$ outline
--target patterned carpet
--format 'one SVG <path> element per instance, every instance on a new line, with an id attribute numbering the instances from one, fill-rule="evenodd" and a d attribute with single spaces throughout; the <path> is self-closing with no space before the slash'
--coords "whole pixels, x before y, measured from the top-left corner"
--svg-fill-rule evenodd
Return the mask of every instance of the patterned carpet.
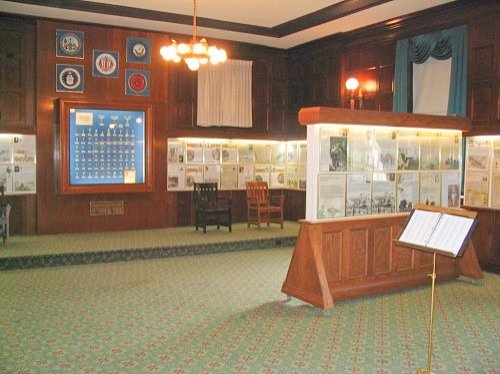
<path id="1" fill-rule="evenodd" d="M 0 373 L 261 373 L 414 374 L 426 365 L 429 286 L 394 293 L 337 303 L 331 317 L 325 317 L 318 310 L 294 299 L 289 303 L 280 291 L 291 258 L 292 248 L 265 249 L 148 260 L 0 272 Z M 463 279 L 438 284 L 432 372 L 439 374 L 500 374 L 500 275 L 487 273 L 479 283 Z"/>
<path id="2" fill-rule="evenodd" d="M 249 229 L 245 223 L 234 224 L 230 234 L 227 228 L 217 230 L 215 226 L 208 227 L 206 235 L 192 227 L 182 227 L 158 229 L 93 233 L 80 233 L 49 235 L 19 236 L 11 237 L 9 244 L 0 248 L 0 270 L 25 269 L 40 267 L 65 266 L 72 265 L 160 258 L 176 256 L 213 253 L 253 249 L 258 249 L 279 246 L 288 247 L 294 245 L 299 231 L 299 223 L 286 221 L 283 230 L 276 224 L 259 229 L 252 225 Z"/>

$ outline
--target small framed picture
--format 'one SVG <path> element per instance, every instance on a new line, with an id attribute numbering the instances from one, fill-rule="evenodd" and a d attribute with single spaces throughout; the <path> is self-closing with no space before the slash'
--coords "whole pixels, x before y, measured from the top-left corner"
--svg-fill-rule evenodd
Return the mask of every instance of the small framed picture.
<path id="1" fill-rule="evenodd" d="M 84 59 L 84 32 L 78 31 L 71 31 L 67 30 L 57 29 L 56 32 L 56 57 L 63 57 Z"/>
<path id="2" fill-rule="evenodd" d="M 125 76 L 125 95 L 142 96 L 150 96 L 150 72 L 146 70 L 142 70 L 126 69 Z"/>
<path id="3" fill-rule="evenodd" d="M 146 38 L 140 38 L 128 37 L 127 40 L 126 62 L 136 63 L 149 64 L 151 59 L 151 41 Z"/>
<path id="4" fill-rule="evenodd" d="M 119 57 L 119 53 L 114 51 L 93 50 L 93 67 L 92 76 L 96 77 L 118 78 Z"/>
<path id="5" fill-rule="evenodd" d="M 56 64 L 56 92 L 73 92 L 82 93 L 84 88 L 84 66 L 78 65 Z"/>

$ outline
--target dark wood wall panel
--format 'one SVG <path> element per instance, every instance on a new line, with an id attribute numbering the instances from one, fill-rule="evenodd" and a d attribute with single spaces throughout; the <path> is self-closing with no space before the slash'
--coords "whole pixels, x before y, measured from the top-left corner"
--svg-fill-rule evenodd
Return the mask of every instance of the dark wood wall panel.
<path id="1" fill-rule="evenodd" d="M 493 133 L 500 134 L 500 103 L 499 90 L 500 72 L 499 68 L 500 62 L 500 12 L 497 8 L 497 11 L 483 17 L 474 20 L 469 26 L 469 99 L 470 117 L 473 122 L 473 128 L 471 134 Z"/>
<path id="2" fill-rule="evenodd" d="M 347 269 L 348 267 L 347 279 L 360 278 L 368 275 L 368 255 L 369 249 L 368 232 L 368 228 L 363 228 L 359 229 L 354 229 L 349 232 L 347 236 L 349 244 L 348 243 L 349 251 L 345 253 L 347 254 Z"/>
<path id="3" fill-rule="evenodd" d="M 344 86 L 345 79 L 352 74 L 359 74 L 365 109 L 392 110 L 395 42 L 399 39 L 464 24 L 469 27 L 469 44 L 468 111 L 474 122 L 473 133 L 499 133 L 500 106 L 499 101 L 500 21 L 500 3 L 492 0 L 484 0 L 479 3 L 461 0 L 442 7 L 392 20 L 343 34 L 336 34 L 286 51 L 242 43 L 216 42 L 226 49 L 231 58 L 253 60 L 254 89 L 253 111 L 254 125 L 253 129 L 217 128 L 199 128 L 195 125 L 196 113 L 196 76 L 183 64 L 166 63 L 154 53 L 151 66 L 151 94 L 149 98 L 125 97 L 123 72 L 118 79 L 93 78 L 91 72 L 91 53 L 94 48 L 120 51 L 120 68 L 144 68 L 143 65 L 126 63 L 124 46 L 127 36 L 149 37 L 153 43 L 153 51 L 170 42 L 170 35 L 122 28 L 39 20 L 36 29 L 34 20 L 2 17 L 0 37 L 7 38 L 13 31 L 19 43 L 9 42 L 13 48 L 24 47 L 27 58 L 7 61 L 2 57 L 5 50 L 0 51 L 4 71 L 16 70 L 16 64 L 25 63 L 24 71 L 10 75 L 3 91 L 0 83 L 2 116 L 9 118 L 10 124 L 0 123 L 2 132 L 37 133 L 38 191 L 36 202 L 31 204 L 23 197 L 9 197 L 13 205 L 23 207 L 24 211 L 14 210 L 13 232 L 27 232 L 27 227 L 37 227 L 39 233 L 141 228 L 146 227 L 166 227 L 192 222 L 172 212 L 190 206 L 188 193 L 166 193 L 166 142 L 168 137 L 184 136 L 261 139 L 305 139 L 305 127 L 298 124 L 298 109 L 309 106 L 349 106 Z M 154 153 L 155 187 L 151 194 L 117 194 L 65 197 L 58 195 L 53 186 L 57 183 L 52 102 L 56 99 L 126 101 L 151 104 L 154 109 Z M 85 66 L 85 90 L 83 94 L 55 93 L 55 63 L 81 64 Z M 85 60 L 54 57 L 55 28 L 85 31 Z M 126 213 L 121 217 L 89 218 L 88 212 L 91 199 L 124 200 Z M 301 191 L 287 191 L 286 214 L 289 219 L 302 219 L 305 211 L 305 193 Z M 239 220 L 246 218 L 245 198 L 236 192 L 235 218 Z M 25 86 L 15 92 L 4 89 L 16 84 L 23 79 Z M 35 67 L 37 74 L 37 103 L 36 118 L 34 107 Z M 37 44 L 35 61 L 35 39 Z"/>
<path id="4" fill-rule="evenodd" d="M 165 65 L 156 54 L 152 53 L 151 65 L 126 63 L 126 37 L 144 37 L 151 40 L 152 51 L 156 51 L 170 40 L 166 35 L 122 29 L 46 21 L 38 21 L 37 32 L 37 130 L 38 153 L 37 162 L 38 174 L 37 215 L 38 233 L 103 231 L 166 227 L 177 223 L 168 221 L 167 210 L 177 208 L 168 205 L 166 186 L 166 143 L 168 119 L 167 114 L 167 91 L 168 71 Z M 122 103 L 147 103 L 153 106 L 152 122 L 153 126 L 153 149 L 154 187 L 152 193 L 126 193 L 68 196 L 60 195 L 56 188 L 58 165 L 57 161 L 54 119 L 57 109 L 55 105 L 55 99 L 111 102 Z M 85 58 L 79 60 L 54 56 L 56 29 L 78 30 L 85 32 Z M 55 71 L 55 64 L 76 64 L 85 66 L 84 93 L 60 93 L 55 91 L 56 82 Z M 92 51 L 95 49 L 114 51 L 119 52 L 119 78 L 100 78 L 92 76 Z M 123 71 L 127 68 L 150 70 L 151 76 L 150 97 L 125 96 L 125 75 Z M 109 216 L 90 216 L 90 201 L 123 201 L 125 214 Z"/>
<path id="5" fill-rule="evenodd" d="M 0 132 L 7 133 L 35 134 L 36 126 L 34 111 L 35 93 L 34 79 L 35 75 L 35 22 L 29 20 L 6 17 L 1 17 L 0 28 Z M 10 233 L 15 234 L 34 234 L 36 230 L 36 195 L 23 195 L 21 196 L 7 196 L 6 201 L 11 204 L 10 223 Z"/>
<path id="6" fill-rule="evenodd" d="M 327 279 L 329 283 L 341 280 L 342 272 L 342 258 L 341 254 L 342 246 L 342 231 L 340 230 L 338 231 L 325 233 L 322 237 L 322 241 L 324 248 L 328 248 L 323 253 L 323 260 L 326 271 Z"/>
<path id="7" fill-rule="evenodd" d="M 382 227 L 380 228 L 374 228 L 373 253 L 373 267 L 372 271 L 374 275 L 390 273 L 391 269 L 391 257 L 390 255 L 392 242 L 391 237 L 391 227 Z"/>

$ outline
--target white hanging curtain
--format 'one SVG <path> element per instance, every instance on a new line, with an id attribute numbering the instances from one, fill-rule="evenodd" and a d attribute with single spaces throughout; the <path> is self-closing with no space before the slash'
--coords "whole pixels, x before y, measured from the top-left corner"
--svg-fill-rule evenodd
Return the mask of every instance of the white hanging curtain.
<path id="1" fill-rule="evenodd" d="M 451 70 L 451 59 L 439 60 L 429 57 L 424 63 L 418 64 L 413 63 L 413 113 L 440 115 L 447 115 L 449 97 Z"/>
<path id="2" fill-rule="evenodd" d="M 198 126 L 207 127 L 213 126 L 224 127 L 238 127 L 247 128 L 252 127 L 252 61 L 234 60 L 227 60 L 226 62 L 216 65 L 212 65 L 208 64 L 200 66 L 198 73 L 198 89 L 197 122 Z"/>

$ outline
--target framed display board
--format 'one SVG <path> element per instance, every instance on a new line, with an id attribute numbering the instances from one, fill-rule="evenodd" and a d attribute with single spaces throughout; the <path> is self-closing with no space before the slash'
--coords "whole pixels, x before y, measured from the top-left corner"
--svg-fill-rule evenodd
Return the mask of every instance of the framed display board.
<path id="1" fill-rule="evenodd" d="M 152 140 L 151 105 L 65 101 L 61 100 L 59 104 L 59 135 L 60 193 L 66 194 L 111 193 L 147 192 L 152 190 Z"/>

